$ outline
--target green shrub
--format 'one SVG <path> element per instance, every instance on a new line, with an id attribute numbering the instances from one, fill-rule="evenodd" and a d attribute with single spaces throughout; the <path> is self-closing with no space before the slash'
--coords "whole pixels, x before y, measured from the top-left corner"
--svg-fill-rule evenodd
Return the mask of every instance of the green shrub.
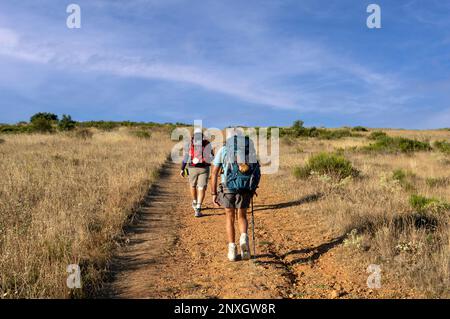
<path id="1" fill-rule="evenodd" d="M 295 122 L 294 120 L 292 127 L 294 129 L 298 129 L 296 130 L 304 128 L 304 122 L 301 120 L 296 120 Z"/>
<path id="2" fill-rule="evenodd" d="M 0 133 L 8 133 L 15 134 L 24 133 L 28 133 L 32 131 L 32 126 L 28 125 L 0 125 Z"/>
<path id="3" fill-rule="evenodd" d="M 65 115 L 65 113 L 62 117 L 62 119 L 58 122 L 58 126 L 59 130 L 64 131 L 69 131 L 73 130 L 76 126 L 76 122 L 72 120 L 71 116 L 69 115 Z"/>
<path id="4" fill-rule="evenodd" d="M 404 181 L 406 178 L 407 174 L 404 170 L 400 169 L 394 170 L 392 178 L 400 182 Z"/>
<path id="5" fill-rule="evenodd" d="M 409 200 L 410 204 L 412 207 L 420 212 L 431 211 L 431 212 L 440 213 L 445 212 L 450 210 L 450 204 L 444 201 L 434 198 L 429 198 L 419 195 L 415 194 L 411 195 Z"/>
<path id="6" fill-rule="evenodd" d="M 379 131 L 375 131 L 371 133 L 368 138 L 372 140 L 377 140 L 383 138 L 388 137 L 388 136 L 385 132 Z"/>
<path id="7" fill-rule="evenodd" d="M 102 122 L 102 121 L 98 123 L 96 127 L 101 130 L 107 131 L 111 131 L 118 127 L 119 125 L 119 124 L 112 122 Z"/>
<path id="8" fill-rule="evenodd" d="M 407 153 L 411 153 L 417 151 L 428 151 L 432 149 L 429 143 L 405 138 L 401 137 L 394 137 L 384 136 L 384 137 L 380 135 L 375 141 L 374 143 L 364 147 L 362 147 L 362 150 L 367 151 L 383 152 L 394 153 L 398 152 Z"/>
<path id="9" fill-rule="evenodd" d="M 18 133 L 20 130 L 20 128 L 16 126 L 12 125 L 1 125 L 0 128 L 0 133 Z"/>
<path id="10" fill-rule="evenodd" d="M 411 206 L 415 209 L 419 211 L 421 211 L 425 210 L 428 205 L 432 203 L 437 201 L 437 200 L 433 198 L 429 198 L 419 195 L 413 194 L 412 196 L 411 194 L 409 201 Z"/>
<path id="11" fill-rule="evenodd" d="M 129 122 L 122 122 L 102 121 L 90 121 L 88 122 L 84 122 L 78 123 L 79 128 L 80 127 L 89 128 L 96 128 L 100 130 L 106 131 L 110 131 L 118 127 L 123 125 L 124 126 L 133 126 L 133 124 Z"/>
<path id="12" fill-rule="evenodd" d="M 401 186 L 407 191 L 411 191 L 415 190 L 414 184 L 414 180 L 417 176 L 411 172 L 402 170 L 403 169 L 398 169 L 393 171 L 392 175 L 392 179 L 398 181 Z"/>
<path id="13" fill-rule="evenodd" d="M 440 140 L 442 141 L 436 141 L 433 143 L 433 147 L 438 150 L 444 153 L 450 154 L 450 143 L 444 140 Z"/>
<path id="14" fill-rule="evenodd" d="M 415 140 L 404 138 L 398 137 L 400 138 L 392 138 L 392 142 L 394 145 L 397 144 L 401 152 L 406 152 L 423 151 L 427 151 L 431 150 L 431 145 L 427 142 L 423 142 Z"/>
<path id="15" fill-rule="evenodd" d="M 280 136 L 295 137 L 306 137 L 310 136 L 310 130 L 314 131 L 316 129 L 314 128 L 310 129 L 303 126 L 304 122 L 300 120 L 296 120 L 290 128 L 281 128 L 280 131 Z"/>
<path id="16" fill-rule="evenodd" d="M 52 113 L 42 112 L 34 114 L 30 119 L 31 124 L 32 123 L 37 120 L 39 119 L 43 119 L 48 121 L 49 122 L 57 122 L 58 120 L 58 116 Z"/>
<path id="17" fill-rule="evenodd" d="M 35 118 L 32 122 L 32 129 L 34 132 L 47 133 L 48 133 L 53 131 L 52 122 L 49 120 L 43 117 L 37 117 L 39 118 Z"/>
<path id="18" fill-rule="evenodd" d="M 132 133 L 130 134 L 138 138 L 145 139 L 149 139 L 151 137 L 151 133 L 149 131 L 143 130 L 139 130 L 137 131 L 133 131 L 129 132 Z"/>
<path id="19" fill-rule="evenodd" d="M 341 129 L 333 130 L 319 129 L 318 132 L 317 137 L 330 140 L 339 139 L 347 137 L 358 137 L 362 135 L 352 133 L 350 129 Z"/>
<path id="20" fill-rule="evenodd" d="M 360 173 L 355 169 L 354 169 L 350 161 L 345 158 L 344 156 L 336 154 L 324 153 L 320 153 L 309 158 L 307 164 L 303 167 L 298 167 L 294 169 L 294 175 L 298 178 L 306 178 L 312 174 L 325 175 L 335 179 L 340 180 L 351 176 L 355 177 Z"/>
<path id="21" fill-rule="evenodd" d="M 307 166 L 298 166 L 300 167 L 295 167 L 293 171 L 293 175 L 298 179 L 305 179 L 311 176 L 311 171 L 309 167 Z"/>
<path id="22" fill-rule="evenodd" d="M 321 128 L 312 127 L 308 128 L 303 126 L 303 121 L 297 120 L 291 127 L 287 128 L 280 128 L 280 136 L 284 136 L 296 138 L 299 137 L 314 137 L 331 140 L 332 139 L 338 139 L 346 137 L 359 137 L 362 135 L 351 132 L 353 131 L 348 128 L 345 128 L 332 130 Z"/>
<path id="23" fill-rule="evenodd" d="M 352 128 L 352 131 L 361 132 L 368 132 L 368 129 L 362 126 L 356 126 Z"/>

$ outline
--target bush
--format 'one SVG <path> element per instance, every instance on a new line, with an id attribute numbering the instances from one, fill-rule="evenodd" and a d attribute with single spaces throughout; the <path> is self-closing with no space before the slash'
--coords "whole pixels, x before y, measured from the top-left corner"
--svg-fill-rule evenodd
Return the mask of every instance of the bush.
<path id="1" fill-rule="evenodd" d="M 362 126 L 356 126 L 352 128 L 352 131 L 361 132 L 368 132 L 368 129 Z"/>
<path id="2" fill-rule="evenodd" d="M 72 120 L 72 119 L 70 115 L 66 115 L 64 114 L 58 124 L 58 126 L 59 130 L 64 131 L 69 131 L 73 130 L 76 126 L 76 122 Z"/>
<path id="3" fill-rule="evenodd" d="M 430 212 L 440 213 L 448 211 L 450 211 L 450 204 L 448 203 L 435 198 L 429 198 L 419 195 L 413 194 L 412 196 L 411 194 L 409 201 L 411 206 L 418 211 L 421 212 L 432 211 Z"/>
<path id="4" fill-rule="evenodd" d="M 387 152 L 392 153 L 398 152 L 409 153 L 417 151 L 428 151 L 432 149 L 429 143 L 405 138 L 401 137 L 392 137 L 379 135 L 376 139 L 375 143 L 369 145 L 361 148 L 365 151 Z"/>
<path id="5" fill-rule="evenodd" d="M 340 180 L 350 176 L 355 177 L 360 173 L 355 169 L 353 168 L 351 162 L 341 155 L 326 153 L 320 153 L 309 158 L 307 164 L 303 167 L 298 167 L 294 169 L 294 175 L 298 178 L 305 178 L 313 174 L 325 175 L 335 179 Z"/>
<path id="6" fill-rule="evenodd" d="M 139 130 L 137 131 L 131 131 L 130 133 L 134 136 L 138 138 L 145 139 L 149 139 L 151 137 L 151 133 L 149 131 L 143 130 Z"/>
<path id="7" fill-rule="evenodd" d="M 78 124 L 82 127 L 89 128 L 96 128 L 105 131 L 110 131 L 118 127 L 123 125 L 126 126 L 131 126 L 133 125 L 129 122 L 122 122 L 102 121 L 92 121 L 90 122 L 86 122 L 80 123 Z"/>
<path id="8" fill-rule="evenodd" d="M 393 179 L 401 182 L 404 181 L 407 175 L 407 173 L 401 169 L 398 169 L 393 172 Z"/>
<path id="9" fill-rule="evenodd" d="M 0 133 L 18 133 L 20 130 L 20 128 L 16 126 L 12 125 L 1 125 L 0 128 Z"/>
<path id="10" fill-rule="evenodd" d="M 304 126 L 303 128 L 304 122 L 301 120 L 298 120 L 294 121 L 294 122 L 292 126 L 292 128 L 298 130 L 304 128 Z"/>
<path id="11" fill-rule="evenodd" d="M 303 166 L 295 167 L 293 171 L 293 175 L 298 179 L 304 179 L 308 178 L 311 174 L 311 172 L 310 168 L 306 165 L 307 166 Z"/>
<path id="12" fill-rule="evenodd" d="M 394 171 L 393 170 L 392 179 L 398 181 L 399 183 L 405 190 L 410 191 L 414 190 L 414 180 L 417 176 L 411 172 L 402 170 L 403 169 L 398 169 Z"/>
<path id="13" fill-rule="evenodd" d="M 414 194 L 412 196 L 411 194 L 409 201 L 411 206 L 415 209 L 419 211 L 421 211 L 425 210 L 428 205 L 432 203 L 437 201 L 437 200 L 433 198 L 429 198 L 422 196 Z"/>
<path id="14" fill-rule="evenodd" d="M 42 112 L 34 114 L 30 119 L 30 122 L 33 122 L 39 119 L 43 119 L 48 121 L 51 122 L 57 122 L 58 120 L 58 116 L 52 113 Z"/>
<path id="15" fill-rule="evenodd" d="M 372 140 L 377 140 L 379 139 L 388 137 L 388 136 L 385 132 L 379 131 L 375 131 L 371 133 L 368 138 Z"/>
<path id="16" fill-rule="evenodd" d="M 317 137 L 324 139 L 332 140 L 333 139 L 338 139 L 348 137 L 358 137 L 362 135 L 352 133 L 350 129 L 341 129 L 333 130 L 319 129 L 318 132 Z"/>
<path id="17" fill-rule="evenodd" d="M 433 147 L 438 150 L 444 153 L 450 154 L 450 143 L 444 140 L 440 140 L 442 141 L 436 141 L 433 143 Z"/>
<path id="18" fill-rule="evenodd" d="M 26 125 L 27 126 L 21 125 L 0 125 L 0 133 L 9 133 L 13 134 L 24 133 L 28 133 L 32 131 L 32 126 Z"/>
<path id="19" fill-rule="evenodd" d="M 43 117 L 37 117 L 39 118 L 35 118 L 32 122 L 32 130 L 36 132 L 44 133 L 48 133 L 53 131 L 52 122 L 49 120 Z"/>
<path id="20" fill-rule="evenodd" d="M 347 128 L 332 130 L 321 128 L 312 127 L 308 128 L 303 126 L 303 121 L 297 119 L 290 128 L 280 128 L 280 136 L 295 137 L 293 138 L 302 137 L 314 137 L 331 140 L 332 139 L 338 139 L 346 137 L 360 137 L 361 135 L 353 133 L 350 129 Z"/>

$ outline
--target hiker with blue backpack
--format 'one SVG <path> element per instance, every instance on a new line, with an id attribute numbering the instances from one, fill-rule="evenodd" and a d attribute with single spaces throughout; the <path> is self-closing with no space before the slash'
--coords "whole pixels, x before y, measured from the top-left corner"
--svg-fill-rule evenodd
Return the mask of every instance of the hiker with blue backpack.
<path id="1" fill-rule="evenodd" d="M 189 181 L 192 200 L 192 206 L 195 213 L 194 217 L 203 217 L 201 210 L 207 187 L 210 171 L 210 164 L 214 157 L 211 144 L 208 140 L 204 138 L 201 128 L 195 128 L 194 135 L 188 145 L 185 146 L 185 155 L 182 162 L 180 175 L 183 177 L 187 176 Z"/>
<path id="2" fill-rule="evenodd" d="M 237 257 L 237 247 L 235 241 L 235 216 L 237 215 L 240 238 L 239 243 L 242 259 L 247 260 L 251 258 L 248 231 L 247 211 L 251 204 L 260 180 L 261 175 L 259 162 L 257 161 L 255 148 L 251 139 L 233 130 L 227 132 L 228 136 L 225 145 L 219 149 L 213 161 L 211 180 L 212 197 L 214 205 L 217 207 L 223 206 L 225 210 L 226 220 L 226 227 L 228 246 L 228 260 L 235 261 Z M 219 173 L 221 176 L 221 183 L 217 187 L 217 180 Z M 255 245 L 254 240 L 254 231 L 253 234 L 253 245 Z"/>

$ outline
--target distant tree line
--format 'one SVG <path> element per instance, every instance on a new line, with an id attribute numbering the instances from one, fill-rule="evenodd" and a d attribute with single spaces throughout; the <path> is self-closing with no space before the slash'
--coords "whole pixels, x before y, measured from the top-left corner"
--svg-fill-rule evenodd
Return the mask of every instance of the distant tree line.
<path id="1" fill-rule="evenodd" d="M 303 120 L 297 120 L 293 122 L 291 127 L 280 128 L 280 136 L 295 137 L 312 137 L 324 139 L 337 139 L 347 137 L 361 137 L 360 132 L 366 132 L 369 130 L 367 128 L 360 126 L 356 126 L 352 128 L 347 127 L 336 129 L 331 129 L 312 127 L 305 127 Z"/>
<path id="2" fill-rule="evenodd" d="M 33 115 L 28 122 L 22 121 L 14 125 L 8 124 L 0 124 L 0 133 L 31 133 L 35 132 L 42 133 L 50 133 L 58 131 L 70 131 L 76 129 L 77 127 L 82 128 L 96 128 L 102 130 L 109 131 L 121 127 L 137 127 L 142 128 L 165 127 L 192 126 L 187 124 L 179 122 L 173 123 L 140 122 L 124 121 L 92 121 L 78 122 L 72 119 L 70 115 L 63 114 L 60 119 L 55 113 L 40 112 Z"/>

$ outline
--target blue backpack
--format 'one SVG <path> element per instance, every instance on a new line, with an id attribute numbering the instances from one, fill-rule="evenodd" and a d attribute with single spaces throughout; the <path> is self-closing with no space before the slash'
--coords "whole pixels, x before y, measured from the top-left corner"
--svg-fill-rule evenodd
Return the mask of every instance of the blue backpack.
<path id="1" fill-rule="evenodd" d="M 252 140 L 247 136 L 233 136 L 226 141 L 226 156 L 223 164 L 227 167 L 225 179 L 226 181 L 226 188 L 233 193 L 238 192 L 247 191 L 253 193 L 255 193 L 261 178 L 261 174 L 260 165 L 256 158 L 256 151 Z"/>

